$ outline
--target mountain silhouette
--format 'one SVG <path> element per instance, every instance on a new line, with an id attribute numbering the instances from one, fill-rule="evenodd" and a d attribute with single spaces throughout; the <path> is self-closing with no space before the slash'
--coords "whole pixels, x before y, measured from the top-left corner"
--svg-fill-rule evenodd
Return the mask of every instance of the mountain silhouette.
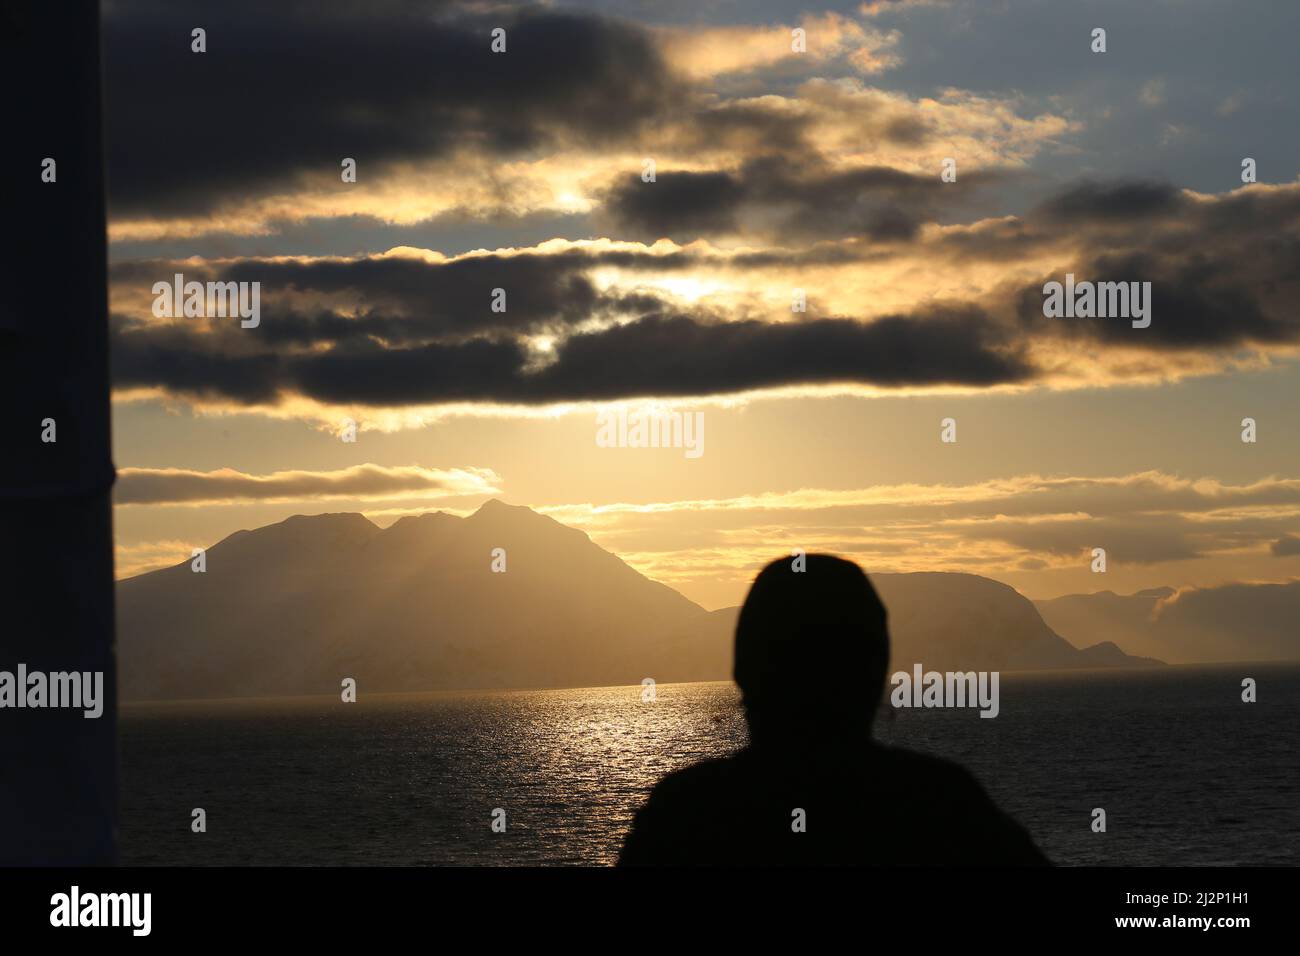
<path id="1" fill-rule="evenodd" d="M 578 531 L 528 509 L 493 500 L 466 518 L 438 512 L 403 518 L 383 530 L 358 513 L 296 516 L 266 527 L 233 534 L 206 550 L 206 572 L 195 574 L 189 561 L 117 583 L 119 683 L 125 700 L 337 693 L 345 676 L 369 691 L 590 686 L 730 678 L 735 609 L 707 611 L 667 586 L 650 580 Z M 872 574 L 888 607 L 899 667 L 919 661 L 929 669 L 1019 669 L 1084 667 L 1141 663 L 1119 652 L 1080 651 L 1046 626 L 1030 602 L 1011 588 L 974 574 Z M 505 550 L 505 573 L 492 571 L 494 548 Z"/>
<path id="2" fill-rule="evenodd" d="M 1008 585 L 974 574 L 951 572 L 871 573 L 869 578 L 888 611 L 892 650 L 891 669 L 910 669 L 917 661 L 929 669 L 1027 670 L 1125 666 L 1158 666 L 1161 661 L 1131 657 L 1109 640 L 1080 649 L 1048 627 L 1033 603 Z M 732 629 L 739 608 L 731 608 L 729 622 Z"/>
<path id="3" fill-rule="evenodd" d="M 1046 621 L 1064 635 L 1106 634 L 1136 653 L 1154 655 L 1176 663 L 1207 663 L 1237 661 L 1300 661 L 1300 640 L 1294 623 L 1300 619 L 1300 580 L 1280 583 L 1233 583 L 1201 588 L 1153 588 L 1122 596 L 1111 591 L 1064 596 L 1035 603 Z"/>

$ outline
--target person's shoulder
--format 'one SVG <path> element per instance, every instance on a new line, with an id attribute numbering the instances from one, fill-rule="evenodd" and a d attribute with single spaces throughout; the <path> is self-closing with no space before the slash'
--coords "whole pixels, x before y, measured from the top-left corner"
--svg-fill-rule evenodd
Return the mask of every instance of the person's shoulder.
<path id="1" fill-rule="evenodd" d="M 1034 843 L 1027 830 L 997 805 L 977 778 L 964 766 L 942 758 L 901 748 L 881 746 L 877 752 L 880 767 L 895 781 L 904 781 L 910 810 L 925 815 L 927 826 L 946 852 L 955 852 L 959 858 L 950 862 L 977 862 L 989 865 L 1024 864 L 1047 864 L 1047 859 Z"/>
<path id="2" fill-rule="evenodd" d="M 734 757 L 700 761 L 669 773 L 659 780 L 636 813 L 619 859 L 620 865 L 683 864 L 727 862 L 729 853 L 717 846 L 722 831 L 718 826 L 719 812 L 732 805 L 744 785 L 738 782 Z"/>
<path id="3" fill-rule="evenodd" d="M 883 745 L 875 745 L 874 752 L 877 763 L 888 772 L 908 775 L 929 777 L 943 782 L 947 787 L 963 789 L 983 789 L 974 776 L 964 766 L 944 758 L 899 747 Z"/>
<path id="4" fill-rule="evenodd" d="M 667 774 L 657 783 L 652 792 L 651 797 L 669 798 L 684 794 L 713 789 L 724 786 L 737 779 L 741 769 L 735 757 L 723 757 L 703 760 L 678 769 Z"/>

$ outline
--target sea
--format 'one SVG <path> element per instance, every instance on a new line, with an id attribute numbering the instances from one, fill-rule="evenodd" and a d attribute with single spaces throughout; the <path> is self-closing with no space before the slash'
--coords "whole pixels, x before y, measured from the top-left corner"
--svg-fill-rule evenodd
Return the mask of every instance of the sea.
<path id="1" fill-rule="evenodd" d="M 130 865 L 471 865 L 476 866 L 611 865 L 634 813 L 658 778 L 691 762 L 732 753 L 747 742 L 744 717 L 734 685 L 722 683 L 659 684 L 648 701 L 640 685 L 560 690 L 362 694 L 354 704 L 332 697 L 138 703 L 121 706 L 121 862 Z M 999 716 L 981 719 L 978 709 L 884 709 L 873 732 L 880 742 L 946 757 L 968 767 L 1000 806 L 1022 823 L 1053 862 L 1062 865 L 1300 865 L 1300 664 L 1237 664 L 1130 670 L 1001 674 Z M 1242 702 L 1243 679 L 1255 680 L 1257 701 Z M 1098 807 L 1106 812 L 1104 833 L 1094 827 Z M 202 809 L 204 829 L 196 833 L 194 810 Z"/>

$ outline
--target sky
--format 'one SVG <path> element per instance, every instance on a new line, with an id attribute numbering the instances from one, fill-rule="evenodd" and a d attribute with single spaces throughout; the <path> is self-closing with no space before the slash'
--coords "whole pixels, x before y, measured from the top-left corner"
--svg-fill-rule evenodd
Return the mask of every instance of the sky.
<path id="1" fill-rule="evenodd" d="M 1288 3 L 901 0 L 812 6 L 724 2 L 223 4 L 219 9 L 187 0 L 106 4 L 105 63 L 118 577 L 176 564 L 231 533 L 302 514 L 359 510 L 380 525 L 427 510 L 467 514 L 493 496 L 553 516 L 709 609 L 737 604 L 760 566 L 797 548 L 848 555 L 869 571 L 964 570 L 1004 581 L 1031 597 L 1300 578 L 1300 317 L 1300 124 L 1294 97 L 1300 7 Z M 1044 285 L 1070 273 L 1079 281 L 1150 283 L 1150 319 L 1043 315 Z M 236 316 L 156 316 L 154 283 L 187 280 L 260 284 L 260 322 L 246 329 Z M 600 446 L 597 415 L 619 411 L 703 415 L 703 450 Z"/>

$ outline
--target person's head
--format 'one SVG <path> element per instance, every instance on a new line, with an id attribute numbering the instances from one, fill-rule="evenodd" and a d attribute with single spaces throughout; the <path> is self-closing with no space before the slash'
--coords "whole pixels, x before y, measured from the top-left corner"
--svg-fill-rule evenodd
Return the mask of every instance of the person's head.
<path id="1" fill-rule="evenodd" d="M 856 564 L 826 555 L 807 555 L 803 561 L 786 557 L 772 562 L 756 577 L 739 615 L 735 639 L 734 679 L 742 692 L 753 743 L 794 744 L 811 734 L 815 738 L 862 736 L 868 731 L 882 695 L 889 656 L 889 643 L 885 610 L 865 574 Z"/>

